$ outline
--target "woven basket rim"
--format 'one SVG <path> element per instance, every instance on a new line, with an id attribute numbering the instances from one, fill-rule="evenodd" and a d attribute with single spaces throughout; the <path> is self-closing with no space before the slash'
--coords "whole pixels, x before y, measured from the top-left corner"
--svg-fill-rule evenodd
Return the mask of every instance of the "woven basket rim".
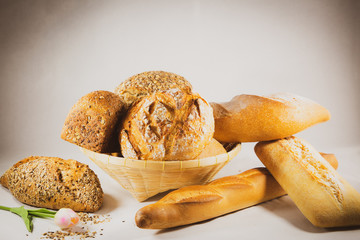
<path id="1" fill-rule="evenodd" d="M 99 153 L 80 147 L 80 150 L 88 157 L 92 160 L 95 159 L 110 167 L 122 167 L 120 166 L 126 167 L 143 169 L 146 168 L 146 169 L 173 168 L 184 169 L 189 168 L 210 166 L 216 164 L 228 161 L 238 154 L 241 148 L 241 143 L 237 143 L 236 146 L 226 153 L 218 155 L 205 158 L 189 160 L 167 160 L 163 161 L 149 160 L 144 160 L 132 159 L 114 156 L 104 153 Z"/>

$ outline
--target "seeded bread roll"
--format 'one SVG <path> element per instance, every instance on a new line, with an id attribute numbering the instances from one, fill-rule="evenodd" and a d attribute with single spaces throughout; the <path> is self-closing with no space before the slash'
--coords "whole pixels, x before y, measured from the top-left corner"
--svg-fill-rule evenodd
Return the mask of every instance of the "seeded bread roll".
<path id="1" fill-rule="evenodd" d="M 172 89 L 165 92 L 158 92 L 143 98 L 131 107 L 124 121 L 124 125 L 120 135 L 121 149 L 124 157 L 133 159 L 164 160 L 178 160 L 195 159 L 210 142 L 213 136 L 214 128 L 214 122 L 212 110 L 209 104 L 197 94 L 189 94 L 177 89 Z"/>
<path id="2" fill-rule="evenodd" d="M 122 98 L 126 105 L 126 108 L 128 108 L 135 102 L 146 96 L 160 91 L 164 91 L 175 88 L 179 89 L 187 93 L 192 93 L 192 87 L 190 83 L 183 77 L 173 73 L 161 71 L 148 71 L 133 76 L 123 82 L 115 89 L 115 93 L 119 95 Z"/>
<path id="3" fill-rule="evenodd" d="M 101 207 L 103 200 L 103 192 L 99 180 L 94 172 L 86 165 L 73 160 L 66 160 L 55 157 L 49 157 L 31 156 L 20 161 L 4 173 L 0 178 L 0 182 L 4 187 L 8 188 L 15 198 L 23 203 L 37 207 L 52 208 L 50 209 L 70 208 L 76 211 L 92 212 L 96 211 Z"/>
<path id="4" fill-rule="evenodd" d="M 255 147 L 255 151 L 257 155 L 278 182 L 287 193 L 307 219 L 314 225 L 320 227 L 336 227 L 360 225 L 360 195 L 346 180 L 342 178 L 328 162 L 306 141 L 295 137 L 290 137 L 276 141 L 260 142 Z"/>
<path id="5" fill-rule="evenodd" d="M 242 95 L 235 96 L 230 102 L 220 103 L 211 103 L 214 112 L 215 124 L 215 129 L 214 138 L 221 142 L 250 142 L 265 141 L 279 139 L 290 136 L 307 128 L 315 124 L 326 121 L 330 119 L 330 114 L 328 110 L 313 101 L 303 97 L 287 93 L 281 93 L 268 96 Z"/>
<path id="6" fill-rule="evenodd" d="M 90 150 L 96 152 L 104 153 L 115 152 L 120 152 L 120 146 L 118 140 L 118 128 L 120 124 L 121 118 L 124 114 L 124 104 L 119 96 L 114 93 L 106 91 L 94 91 L 82 97 L 71 109 L 65 121 L 61 134 L 61 138 L 69 142 Z"/>

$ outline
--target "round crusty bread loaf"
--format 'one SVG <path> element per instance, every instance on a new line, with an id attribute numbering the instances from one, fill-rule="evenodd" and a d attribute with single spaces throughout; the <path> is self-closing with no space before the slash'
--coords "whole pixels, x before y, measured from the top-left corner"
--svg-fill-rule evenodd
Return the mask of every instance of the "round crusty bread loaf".
<path id="1" fill-rule="evenodd" d="M 61 134 L 61 138 L 67 141 L 87 149 L 97 152 L 120 152 L 120 146 L 118 140 L 118 126 L 124 111 L 124 105 L 121 99 L 117 94 L 107 91 L 100 91 L 102 90 L 89 93 L 82 97 L 71 109 L 65 121 Z"/>
<path id="2" fill-rule="evenodd" d="M 210 142 L 213 136 L 214 130 L 214 120 L 211 106 L 202 98 L 197 94 L 187 94 L 177 88 L 163 92 L 158 92 L 152 95 L 145 97 L 131 107 L 124 121 L 124 125 L 120 135 L 121 150 L 124 157 L 133 159 L 162 160 L 180 160 L 195 159 Z"/>
<path id="3" fill-rule="evenodd" d="M 133 76 L 129 78 L 123 82 L 115 89 L 115 93 L 119 95 L 123 100 L 128 108 L 135 102 L 143 97 L 160 91 L 164 91 L 175 88 L 179 89 L 187 93 L 192 93 L 192 87 L 190 83 L 183 77 L 173 73 L 162 71 L 148 71 Z"/>

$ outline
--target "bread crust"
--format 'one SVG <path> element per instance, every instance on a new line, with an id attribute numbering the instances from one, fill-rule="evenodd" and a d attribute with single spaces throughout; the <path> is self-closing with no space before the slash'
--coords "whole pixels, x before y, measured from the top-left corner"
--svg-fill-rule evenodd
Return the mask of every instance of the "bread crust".
<path id="1" fill-rule="evenodd" d="M 285 191 L 280 187 L 268 171 L 264 168 L 258 168 L 249 170 L 237 175 L 222 178 L 214 181 L 206 185 L 200 185 L 184 187 L 170 193 L 156 203 L 144 207 L 136 213 L 135 220 L 138 227 L 152 229 L 161 229 L 184 225 L 202 221 L 216 217 L 272 199 L 284 195 Z"/>
<path id="2" fill-rule="evenodd" d="M 273 141 L 258 143 L 255 147 L 256 154 L 277 180 L 281 186 L 285 189 L 293 201 L 308 220 L 314 225 L 320 227 L 340 227 L 345 226 L 360 225 L 360 195 L 346 180 L 342 178 L 328 162 L 306 141 L 292 136 L 284 139 Z"/>
<path id="3" fill-rule="evenodd" d="M 69 142 L 90 150 L 96 152 L 105 153 L 116 152 L 120 152 L 120 145 L 118 141 L 118 135 L 120 123 L 122 118 L 125 114 L 124 109 L 124 104 L 119 96 L 113 92 L 99 90 L 87 94 L 81 98 L 71 109 L 65 121 L 61 134 L 61 138 Z"/>
<path id="4" fill-rule="evenodd" d="M 196 157 L 199 159 L 216 156 L 218 155 L 227 153 L 227 151 L 222 144 L 217 141 L 216 139 L 212 138 L 212 139 L 210 142 L 201 153 Z"/>
<path id="5" fill-rule="evenodd" d="M 235 96 L 231 101 L 223 103 L 210 103 L 213 109 L 215 121 L 215 129 L 214 138 L 221 142 L 250 142 L 265 141 L 279 139 L 290 136 L 307 128 L 317 123 L 323 122 L 330 119 L 330 114 L 328 110 L 313 101 L 297 95 L 286 93 L 270 95 L 271 96 L 241 95 Z"/>
<path id="6" fill-rule="evenodd" d="M 23 203 L 37 207 L 41 207 L 53 209 L 70 208 L 76 211 L 92 212 L 96 211 L 101 207 L 103 200 L 103 192 L 98 178 L 94 172 L 86 165 L 74 160 L 66 160 L 55 157 L 50 157 L 32 156 L 22 160 L 15 164 L 0 177 L 0 182 L 4 187 L 8 188 L 15 198 Z"/>
<path id="7" fill-rule="evenodd" d="M 208 103 L 197 94 L 187 94 L 177 89 L 172 89 L 164 92 L 158 92 L 143 98 L 131 107 L 124 121 L 124 124 L 119 139 L 123 156 L 127 158 L 149 160 L 180 160 L 195 159 L 210 142 L 213 136 L 214 128 L 214 122 L 212 109 Z"/>

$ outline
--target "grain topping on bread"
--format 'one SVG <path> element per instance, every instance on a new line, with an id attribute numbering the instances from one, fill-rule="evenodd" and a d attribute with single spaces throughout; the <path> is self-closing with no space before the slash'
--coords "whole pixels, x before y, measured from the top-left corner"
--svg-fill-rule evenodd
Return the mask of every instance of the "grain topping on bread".
<path id="1" fill-rule="evenodd" d="M 87 149 L 97 152 L 103 152 L 107 153 L 112 152 L 120 152 L 120 146 L 117 140 L 118 133 L 118 129 L 121 119 L 124 114 L 124 104 L 119 96 L 114 93 L 106 91 L 94 91 L 82 97 L 71 109 L 65 121 L 61 134 L 61 138 L 67 141 Z"/>
<path id="2" fill-rule="evenodd" d="M 186 93 L 192 93 L 192 87 L 190 83 L 183 77 L 173 73 L 162 71 L 148 71 L 133 76 L 123 82 L 115 89 L 115 93 L 119 95 L 123 100 L 126 104 L 127 109 L 135 102 L 146 96 L 150 95 L 156 92 L 163 91 L 176 88 Z"/>

